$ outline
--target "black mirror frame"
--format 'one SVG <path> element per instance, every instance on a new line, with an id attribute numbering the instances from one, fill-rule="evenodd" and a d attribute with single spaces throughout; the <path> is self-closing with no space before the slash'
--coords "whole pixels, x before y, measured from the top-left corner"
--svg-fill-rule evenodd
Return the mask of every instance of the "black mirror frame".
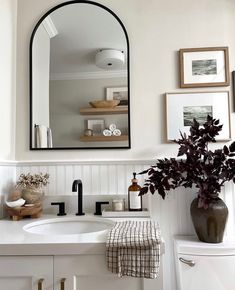
<path id="1" fill-rule="evenodd" d="M 53 150 L 91 150 L 102 149 L 100 150 L 109 149 L 131 149 L 131 140 L 130 107 L 130 59 L 129 40 L 128 35 L 126 29 L 124 25 L 118 16 L 111 10 L 105 6 L 101 4 L 92 1 L 80 0 L 67 1 L 68 2 L 57 5 L 45 13 L 39 20 L 35 26 L 31 35 L 30 41 L 29 54 L 29 75 L 30 79 L 29 83 L 30 107 L 29 105 L 30 113 L 30 127 L 29 125 L 30 150 L 42 151 Z M 32 50 L 34 37 L 37 30 L 39 26 L 46 17 L 54 11 L 64 6 L 72 4 L 76 4 L 81 3 L 94 5 L 104 9 L 108 12 L 114 16 L 119 23 L 123 30 L 126 38 L 127 48 L 127 76 L 128 98 L 128 146 L 102 147 L 66 147 L 44 148 L 34 148 L 32 140 L 33 136 L 32 137 L 33 127 L 32 119 L 33 111 L 32 112 L 33 105 L 33 98 L 32 94 L 33 90 L 33 84 L 32 75 L 33 69 L 32 54 L 33 54 Z"/>

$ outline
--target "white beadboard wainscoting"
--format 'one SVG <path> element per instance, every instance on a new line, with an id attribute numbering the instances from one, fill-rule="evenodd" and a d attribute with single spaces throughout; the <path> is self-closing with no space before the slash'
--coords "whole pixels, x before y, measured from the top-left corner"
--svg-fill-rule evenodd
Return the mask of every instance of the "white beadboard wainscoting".
<path id="1" fill-rule="evenodd" d="M 36 173 L 40 172 L 45 173 L 49 173 L 50 177 L 50 182 L 45 191 L 45 195 L 66 195 L 77 194 L 72 192 L 72 184 L 74 179 L 82 179 L 84 190 L 84 195 L 105 195 L 126 194 L 127 190 L 131 183 L 131 179 L 133 178 L 133 172 L 139 172 L 148 167 L 152 163 L 145 161 L 141 162 L 129 161 L 100 161 L 80 162 L 82 161 L 74 162 L 53 162 L 18 162 L 16 168 L 17 179 L 21 173 Z M 143 176 L 138 176 L 141 183 L 143 180 Z"/>
<path id="2" fill-rule="evenodd" d="M 8 191 L 13 181 L 14 183 L 21 173 L 44 173 L 48 172 L 50 175 L 50 183 L 46 189 L 47 201 L 49 205 L 51 198 L 63 199 L 62 195 L 68 198 L 72 195 L 76 195 L 76 193 L 72 193 L 72 183 L 74 179 L 80 179 L 83 181 L 85 198 L 91 200 L 93 195 L 93 200 L 100 200 L 101 196 L 108 195 L 111 197 L 127 195 L 127 189 L 130 184 L 133 172 L 139 172 L 147 168 L 152 164 L 154 164 L 154 160 L 140 160 L 130 161 L 126 161 L 91 161 L 87 162 L 79 161 L 69 162 L 63 161 L 40 161 L 20 162 L 0 164 L 0 191 L 3 195 Z M 163 264 L 164 276 L 164 290 L 176 290 L 175 270 L 174 266 L 173 245 L 173 239 L 174 235 L 189 235 L 194 233 L 190 215 L 190 204 L 195 195 L 195 189 L 189 189 L 179 188 L 170 192 L 164 202 L 158 194 L 153 195 L 148 194 L 148 203 L 152 218 L 159 222 L 165 243 L 165 252 Z M 221 196 L 225 201 L 229 209 L 229 218 L 226 233 L 226 238 L 230 239 L 235 237 L 235 192 L 233 183 L 228 183 L 223 189 Z M 142 185 L 144 180 L 144 176 L 138 176 L 140 185 Z M 75 200 L 75 196 L 71 197 Z"/>

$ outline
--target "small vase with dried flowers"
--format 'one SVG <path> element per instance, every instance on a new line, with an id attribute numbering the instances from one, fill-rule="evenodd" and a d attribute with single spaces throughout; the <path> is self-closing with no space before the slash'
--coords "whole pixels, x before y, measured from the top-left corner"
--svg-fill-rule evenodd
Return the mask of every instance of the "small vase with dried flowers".
<path id="1" fill-rule="evenodd" d="M 22 191 L 22 197 L 26 202 L 26 204 L 37 204 L 42 202 L 42 198 L 44 194 L 43 189 L 49 182 L 49 174 L 47 173 L 45 174 L 41 173 L 37 174 L 33 174 L 27 173 L 29 174 L 21 174 L 17 182 L 16 183 L 16 187 L 21 189 Z"/>

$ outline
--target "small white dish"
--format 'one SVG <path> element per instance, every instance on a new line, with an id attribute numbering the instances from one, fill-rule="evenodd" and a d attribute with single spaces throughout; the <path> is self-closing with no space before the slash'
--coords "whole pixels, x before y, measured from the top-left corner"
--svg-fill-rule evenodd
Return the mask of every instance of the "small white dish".
<path id="1" fill-rule="evenodd" d="M 15 207 L 19 207 L 25 204 L 26 201 L 23 199 L 21 198 L 15 201 L 6 201 L 6 205 L 9 207 L 14 208 Z"/>

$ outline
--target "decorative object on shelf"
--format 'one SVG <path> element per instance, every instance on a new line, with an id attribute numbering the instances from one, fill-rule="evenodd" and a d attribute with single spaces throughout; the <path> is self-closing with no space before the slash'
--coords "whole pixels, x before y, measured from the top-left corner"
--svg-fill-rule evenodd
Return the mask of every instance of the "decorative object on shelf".
<path id="1" fill-rule="evenodd" d="M 116 128 L 116 125 L 115 124 L 111 124 L 110 126 L 109 124 L 109 129 L 107 129 L 103 130 L 103 135 L 106 136 L 121 136 L 121 130 Z"/>
<path id="2" fill-rule="evenodd" d="M 223 128 L 219 137 L 216 137 L 216 140 L 230 140 L 231 136 L 230 129 L 229 97 L 229 93 L 225 91 L 219 92 L 208 92 L 174 93 L 167 93 L 166 96 L 167 122 L 167 139 L 170 140 L 178 139 L 180 136 L 180 131 L 188 134 L 190 130 L 190 126 L 193 124 L 193 120 L 195 117 L 201 126 L 206 120 L 208 114 L 209 115 L 219 120 L 223 124 Z"/>
<path id="3" fill-rule="evenodd" d="M 42 212 L 42 205 L 41 203 L 38 203 L 34 204 L 29 204 L 24 206 L 16 207 L 12 208 L 7 206 L 6 209 L 8 213 L 8 214 L 12 219 L 14 221 L 18 221 L 25 217 L 38 218 L 41 216 Z"/>
<path id="4" fill-rule="evenodd" d="M 104 129 L 106 130 L 103 130 L 103 135 L 106 136 L 112 136 L 112 131 L 108 129 Z"/>
<path id="5" fill-rule="evenodd" d="M 115 211 L 124 211 L 125 209 L 125 199 L 116 199 L 112 201 L 112 210 Z"/>
<path id="6" fill-rule="evenodd" d="M 103 135 L 102 134 L 105 127 L 105 121 L 103 119 L 99 119 L 93 120 L 94 119 L 90 120 L 87 120 L 87 129 L 89 129 L 93 131 L 93 136 Z"/>
<path id="7" fill-rule="evenodd" d="M 84 132 L 84 136 L 93 136 L 93 130 L 89 129 L 85 129 Z"/>
<path id="8" fill-rule="evenodd" d="M 235 156 L 235 141 L 229 146 L 224 145 L 222 149 L 215 149 L 213 152 L 208 146 L 208 142 L 216 142 L 215 138 L 222 130 L 222 125 L 219 124 L 219 120 L 214 119 L 208 115 L 206 122 L 202 126 L 194 119 L 190 129 L 190 134 L 181 133 L 181 138 L 173 141 L 180 146 L 178 153 L 178 157 L 185 156 L 185 159 L 175 158 L 166 158 L 157 160 L 156 165 L 140 173 L 149 175 L 140 191 L 141 195 L 146 194 L 149 190 L 153 195 L 156 190 L 162 198 L 165 199 L 166 191 L 182 186 L 186 188 L 192 188 L 194 185 L 198 190 L 197 198 L 191 203 L 191 214 L 193 222 L 198 237 L 202 242 L 217 243 L 222 242 L 223 236 L 228 214 L 228 210 L 224 202 L 219 198 L 219 194 L 224 183 L 231 180 L 235 183 L 235 159 L 231 158 Z"/>
<path id="9" fill-rule="evenodd" d="M 41 173 L 37 174 L 33 174 L 27 173 L 29 174 L 21 174 L 17 182 L 16 181 L 16 186 L 17 188 L 21 188 L 22 192 L 22 197 L 26 202 L 26 204 L 31 204 L 42 203 L 42 198 L 44 194 L 42 189 L 45 186 L 49 183 L 49 174 L 45 174 Z"/>
<path id="10" fill-rule="evenodd" d="M 180 88 L 206 87 L 225 86 L 229 86 L 230 81 L 229 76 L 229 58 L 228 47 L 208 47 L 204 48 L 192 48 L 180 49 L 179 53 L 180 61 Z"/>
<path id="11" fill-rule="evenodd" d="M 116 124 L 110 124 L 109 126 L 109 130 L 113 132 L 117 127 Z"/>
<path id="12" fill-rule="evenodd" d="M 98 101 L 92 101 L 88 103 L 94 108 L 113 108 L 117 106 L 120 102 L 120 100 L 102 100 Z"/>
<path id="13" fill-rule="evenodd" d="M 121 136 L 121 130 L 120 129 L 116 129 L 112 132 L 114 136 Z"/>
<path id="14" fill-rule="evenodd" d="M 118 100 L 121 102 L 117 105 L 120 106 L 128 106 L 128 88 L 126 87 L 114 87 L 112 88 L 106 88 L 106 99 L 109 100 Z"/>
<path id="15" fill-rule="evenodd" d="M 21 191 L 17 189 L 12 189 L 14 190 L 10 191 L 6 198 L 6 201 L 11 202 L 16 201 L 22 198 L 22 196 Z"/>

